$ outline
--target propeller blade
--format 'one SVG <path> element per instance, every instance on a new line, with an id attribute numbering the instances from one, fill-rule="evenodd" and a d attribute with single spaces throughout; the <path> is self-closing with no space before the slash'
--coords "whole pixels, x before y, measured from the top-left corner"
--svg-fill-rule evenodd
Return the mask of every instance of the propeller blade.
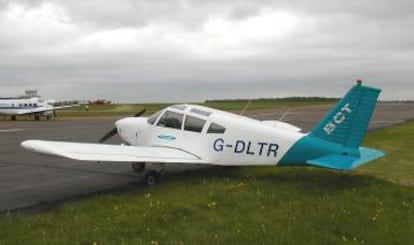
<path id="1" fill-rule="evenodd" d="M 140 111 L 133 116 L 135 117 L 139 117 L 147 110 L 145 109 L 144 109 Z"/>
<path id="2" fill-rule="evenodd" d="M 117 129 L 116 127 L 114 128 L 104 135 L 99 141 L 99 143 L 103 143 L 103 142 L 117 134 Z"/>

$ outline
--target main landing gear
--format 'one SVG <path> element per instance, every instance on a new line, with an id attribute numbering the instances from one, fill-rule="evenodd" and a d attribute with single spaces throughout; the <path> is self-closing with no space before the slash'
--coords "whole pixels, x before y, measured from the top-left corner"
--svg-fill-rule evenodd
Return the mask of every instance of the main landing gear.
<path id="1" fill-rule="evenodd" d="M 145 162 L 133 162 L 132 161 L 131 166 L 134 172 L 143 172 L 145 170 L 146 164 Z"/>
<path id="2" fill-rule="evenodd" d="M 165 170 L 165 164 L 163 163 L 152 163 L 151 165 L 151 169 L 146 172 L 145 175 L 144 181 L 146 185 L 151 186 L 152 186 L 156 184 L 161 180 L 162 174 Z M 136 172 L 140 172 L 141 173 L 145 171 L 146 169 L 146 165 L 148 165 L 144 162 L 132 162 L 131 165 L 132 169 Z"/>

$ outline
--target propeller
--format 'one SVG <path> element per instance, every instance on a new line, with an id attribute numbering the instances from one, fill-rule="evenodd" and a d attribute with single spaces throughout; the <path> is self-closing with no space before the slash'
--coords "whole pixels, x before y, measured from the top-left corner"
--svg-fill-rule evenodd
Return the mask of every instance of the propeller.
<path id="1" fill-rule="evenodd" d="M 99 141 L 99 143 L 103 143 L 104 142 L 118 133 L 118 129 L 115 127 L 112 129 L 103 136 Z M 147 110 L 145 109 L 144 109 L 140 111 L 133 116 L 135 117 L 139 117 Z"/>
<path id="2" fill-rule="evenodd" d="M 99 141 L 99 143 L 102 143 L 108 139 L 112 137 L 116 134 L 117 134 L 117 129 L 116 127 L 114 128 L 105 134 Z"/>
<path id="3" fill-rule="evenodd" d="M 144 109 L 140 111 L 133 116 L 135 117 L 139 117 L 147 110 L 145 109 Z"/>
<path id="4" fill-rule="evenodd" d="M 56 119 L 57 117 L 56 110 L 53 110 L 53 115 Z"/>

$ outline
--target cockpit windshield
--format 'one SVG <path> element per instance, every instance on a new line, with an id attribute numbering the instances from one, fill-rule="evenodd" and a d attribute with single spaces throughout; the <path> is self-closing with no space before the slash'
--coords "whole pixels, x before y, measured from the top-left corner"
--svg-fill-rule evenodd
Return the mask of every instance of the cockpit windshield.
<path id="1" fill-rule="evenodd" d="M 159 110 L 161 111 L 158 111 L 149 117 L 147 120 L 148 123 L 153 125 L 156 121 L 163 111 L 164 110 Z"/>

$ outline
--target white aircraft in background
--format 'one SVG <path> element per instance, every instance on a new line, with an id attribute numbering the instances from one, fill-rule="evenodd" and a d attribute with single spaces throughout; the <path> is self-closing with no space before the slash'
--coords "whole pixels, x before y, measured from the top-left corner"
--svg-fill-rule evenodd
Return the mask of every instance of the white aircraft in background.
<path id="1" fill-rule="evenodd" d="M 301 133 L 299 128 L 283 122 L 273 121 L 260 121 L 231 113 L 196 105 L 176 105 L 168 107 L 147 118 L 139 117 L 144 111 L 139 112 L 135 117 L 124 118 L 117 121 L 114 128 L 103 137 L 100 143 L 117 134 L 129 145 L 115 145 L 92 143 L 82 143 L 36 140 L 28 140 L 21 143 L 22 147 L 34 152 L 84 161 L 132 162 L 132 166 L 135 171 L 143 171 L 148 163 L 156 163 L 159 169 L 147 171 L 145 178 L 147 184 L 153 184 L 158 180 L 165 165 L 171 163 L 200 164 L 227 166 L 313 166 L 332 169 L 345 170 L 350 170 L 370 161 L 386 155 L 382 152 L 374 149 L 360 147 L 381 90 L 364 86 L 359 81 L 334 108 L 308 133 Z"/>
<path id="2" fill-rule="evenodd" d="M 0 98 L 0 114 L 5 115 L 10 115 L 12 120 L 15 121 L 18 115 L 33 115 L 35 120 L 40 120 L 40 116 L 44 116 L 48 120 L 52 119 L 52 117 L 56 117 L 56 110 L 65 108 L 69 107 L 78 106 L 74 105 L 58 106 L 56 107 L 52 105 L 56 102 L 54 100 L 44 101 L 37 97 L 31 97 L 29 98 Z"/>

